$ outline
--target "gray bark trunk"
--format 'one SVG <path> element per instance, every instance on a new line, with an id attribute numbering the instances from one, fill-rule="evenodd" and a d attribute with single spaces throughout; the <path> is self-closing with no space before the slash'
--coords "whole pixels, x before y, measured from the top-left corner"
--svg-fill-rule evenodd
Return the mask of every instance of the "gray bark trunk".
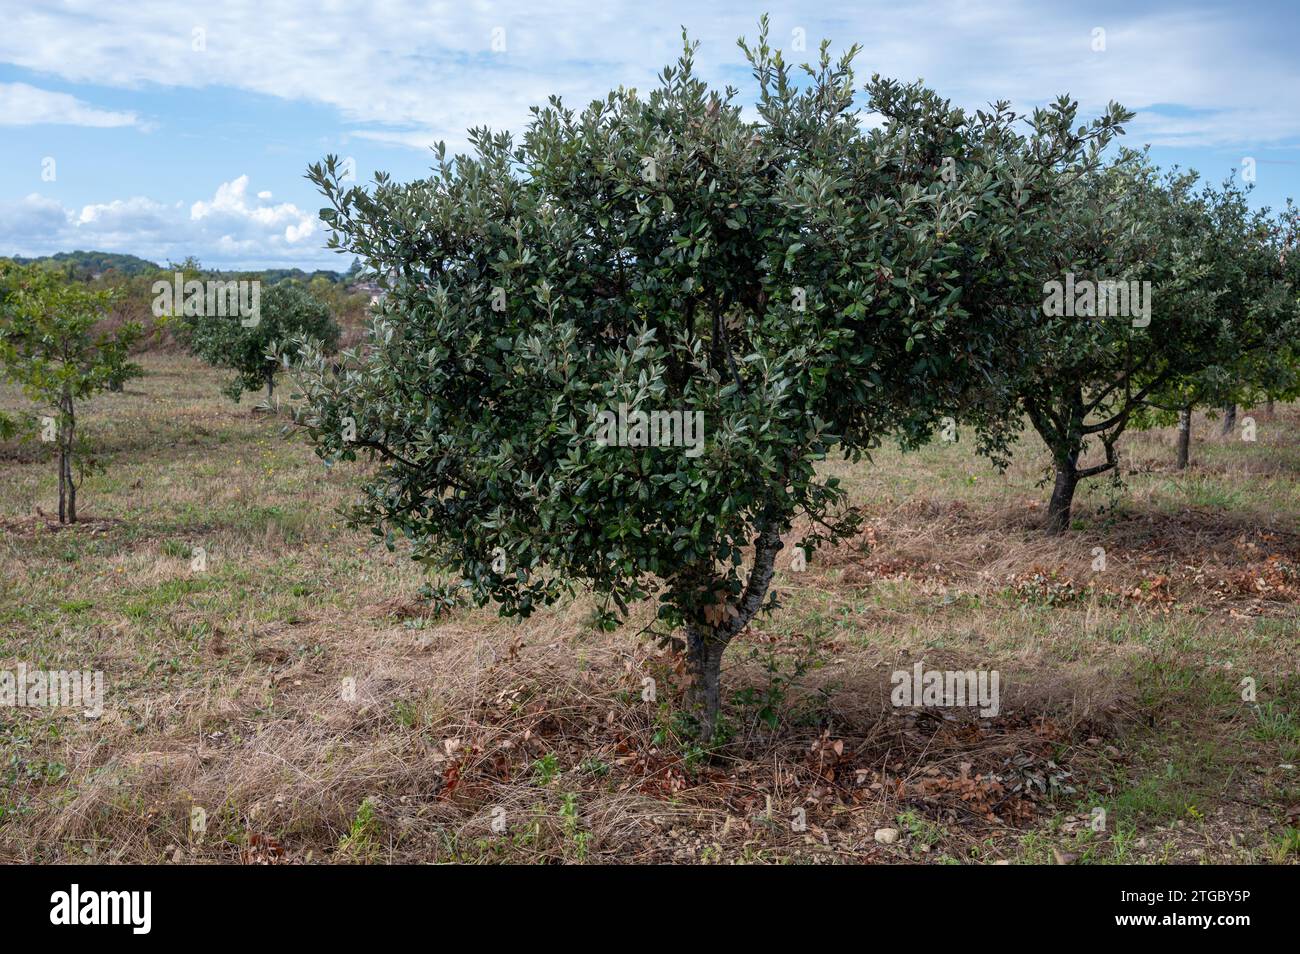
<path id="1" fill-rule="evenodd" d="M 1221 434 L 1225 436 L 1231 433 L 1236 428 L 1237 414 L 1237 404 L 1225 405 L 1224 410 Z"/>
<path id="2" fill-rule="evenodd" d="M 1191 408 L 1184 408 L 1179 411 L 1177 458 L 1177 469 L 1182 470 L 1186 469 L 1189 463 L 1191 426 Z"/>
<path id="3" fill-rule="evenodd" d="M 67 522 L 67 482 L 66 478 L 67 472 L 66 460 L 67 452 L 61 442 L 59 450 L 58 468 L 59 482 L 59 505 L 58 509 L 60 525 Z"/>
<path id="4" fill-rule="evenodd" d="M 687 628 L 687 668 L 692 680 L 686 698 L 687 708 L 696 714 L 700 723 L 700 736 L 703 741 L 710 741 L 715 731 L 721 707 L 721 661 L 728 642 L 716 638 L 713 630 L 693 626 Z"/>
<path id="5" fill-rule="evenodd" d="M 76 429 L 75 408 L 71 394 L 66 398 L 66 411 L 68 423 L 68 430 L 67 434 L 68 446 L 67 464 L 68 498 L 68 522 L 75 524 L 78 518 L 77 513 L 77 487 L 73 473 L 73 461 L 76 440 L 75 433 Z"/>
<path id="6" fill-rule="evenodd" d="M 1046 528 L 1048 535 L 1056 535 L 1062 533 L 1069 528 L 1071 520 L 1072 502 L 1079 480 L 1076 460 L 1056 461 L 1055 482 L 1049 504 Z"/>
<path id="7" fill-rule="evenodd" d="M 67 462 L 68 506 L 67 511 L 69 524 L 74 524 L 78 521 L 77 510 L 77 488 L 72 471 L 72 461 L 70 453 Z"/>
<path id="8" fill-rule="evenodd" d="M 73 400 L 70 395 L 65 394 L 60 401 L 59 458 L 59 519 L 61 524 L 77 522 L 76 495 L 76 485 L 73 479 L 72 457 L 75 445 L 75 421 Z"/>
<path id="9" fill-rule="evenodd" d="M 699 719 L 700 739 L 705 742 L 712 741 L 721 709 L 721 660 L 730 641 L 745 628 L 762 607 L 775 571 L 775 559 L 782 546 L 779 530 L 773 526 L 761 527 L 755 543 L 754 563 L 740 599 L 720 625 L 710 625 L 701 618 L 687 624 L 687 668 L 692 680 L 686 696 L 686 705 Z"/>

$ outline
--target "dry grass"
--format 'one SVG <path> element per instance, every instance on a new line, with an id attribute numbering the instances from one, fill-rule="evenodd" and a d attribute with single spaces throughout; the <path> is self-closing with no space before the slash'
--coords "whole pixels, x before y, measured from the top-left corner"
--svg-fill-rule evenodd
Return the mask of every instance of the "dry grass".
<path id="1" fill-rule="evenodd" d="M 148 355 L 149 376 L 95 402 L 87 419 L 111 464 L 82 490 L 83 526 L 52 528 L 53 469 L 34 448 L 0 447 L 0 668 L 103 669 L 108 687 L 105 715 L 94 721 L 64 710 L 0 708 L 0 860 L 77 862 L 694 861 L 1165 861 L 1294 862 L 1300 849 L 1300 725 L 1296 651 L 1300 638 L 1300 408 L 1281 408 L 1253 444 L 1219 438 L 1214 422 L 1198 421 L 1193 470 L 1174 474 L 1170 431 L 1129 437 L 1124 494 L 1095 483 L 1082 494 L 1072 534 L 1042 537 L 1041 449 L 1028 440 L 1010 471 L 999 476 L 959 442 L 856 466 L 831 462 L 868 516 L 863 536 L 777 577 L 785 608 L 746 633 L 727 655 L 727 732 L 711 751 L 700 750 L 680 719 L 681 659 L 639 632 L 647 616 L 610 635 L 595 631 L 582 598 L 519 623 L 469 608 L 435 620 L 415 599 L 421 574 L 336 517 L 359 477 L 356 469 L 327 472 L 302 445 L 281 441 L 276 422 L 219 397 L 220 375 L 178 356 Z M 928 669 L 998 669 L 1002 679 L 1001 712 L 986 720 L 970 710 L 894 709 L 889 674 L 923 659 Z M 1256 679 L 1258 703 L 1242 702 L 1239 680 Z M 192 547 L 205 548 L 207 570 L 191 571 Z M 877 843 L 878 828 L 900 829 L 898 843 Z M 1097 807 L 1108 813 L 1104 832 L 1088 826 Z M 205 832 L 192 831 L 193 808 L 205 811 Z"/>

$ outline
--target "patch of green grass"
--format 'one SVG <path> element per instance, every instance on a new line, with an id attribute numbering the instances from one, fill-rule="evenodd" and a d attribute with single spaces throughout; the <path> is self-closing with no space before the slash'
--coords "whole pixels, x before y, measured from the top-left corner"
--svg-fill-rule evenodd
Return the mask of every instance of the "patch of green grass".
<path id="1" fill-rule="evenodd" d="M 913 844 L 930 848 L 937 846 L 947 835 L 946 828 L 926 818 L 913 810 L 908 810 L 899 814 L 895 820 L 906 833 Z"/>
<path id="2" fill-rule="evenodd" d="M 403 699 L 394 703 L 394 718 L 397 724 L 406 728 L 411 728 L 418 724 L 420 717 L 420 712 L 418 704 L 412 700 Z"/>
<path id="3" fill-rule="evenodd" d="M 1202 475 L 1168 482 L 1167 504 L 1175 508 L 1180 506 L 1222 511 L 1229 511 L 1247 509 L 1247 499 L 1241 490 L 1230 486 L 1212 476 Z"/>
<path id="4" fill-rule="evenodd" d="M 571 849 L 572 859 L 579 863 L 585 861 L 587 857 L 590 838 L 590 832 L 579 829 L 580 819 L 577 806 L 577 793 L 565 793 L 562 799 L 560 809 L 560 817 L 564 838 Z"/>
<path id="5" fill-rule="evenodd" d="M 191 545 L 183 541 L 175 539 L 168 539 L 163 541 L 161 548 L 161 552 L 166 556 L 176 558 L 190 558 L 192 553 L 192 549 Z"/>
<path id="6" fill-rule="evenodd" d="M 372 800 L 367 798 L 360 805 L 351 823 L 348 833 L 342 837 L 339 843 L 339 853 L 353 860 L 364 861 L 374 861 L 379 857 L 381 828 Z"/>
<path id="7" fill-rule="evenodd" d="M 123 606 L 123 612 L 130 618 L 138 620 L 146 619 L 164 609 L 177 603 L 185 596 L 206 591 L 220 586 L 219 581 L 209 576 L 184 577 L 165 581 Z"/>
<path id="8" fill-rule="evenodd" d="M 1293 859 L 1300 857 L 1300 829 L 1288 827 L 1282 833 L 1270 837 L 1268 844 L 1268 852 L 1272 861 L 1277 864 L 1283 864 Z"/>
<path id="9" fill-rule="evenodd" d="M 1197 770 L 1214 763 L 1208 749 L 1202 749 L 1200 757 L 1170 758 L 1160 767 L 1146 773 L 1113 799 L 1110 810 L 1116 821 L 1165 823 L 1182 818 L 1195 820 L 1198 810 L 1197 803 L 1204 803 L 1214 797 L 1207 792 L 1206 778 Z M 1218 748 L 1209 743 L 1209 748 Z"/>
<path id="10" fill-rule="evenodd" d="M 1257 720 L 1253 728 L 1253 735 L 1262 742 L 1278 744 L 1281 757 L 1284 761 L 1293 762 L 1300 753 L 1300 722 L 1293 711 L 1277 700 L 1271 700 L 1252 708 Z"/>
<path id="11" fill-rule="evenodd" d="M 533 763 L 532 770 L 537 783 L 542 786 L 546 786 L 552 783 L 559 775 L 559 764 L 557 756 L 553 753 L 548 753 Z"/>

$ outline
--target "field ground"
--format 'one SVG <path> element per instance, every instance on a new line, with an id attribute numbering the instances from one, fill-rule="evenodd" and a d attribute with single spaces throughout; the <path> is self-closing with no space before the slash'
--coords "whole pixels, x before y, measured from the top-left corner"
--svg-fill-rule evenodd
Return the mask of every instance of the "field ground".
<path id="1" fill-rule="evenodd" d="M 0 708 L 0 860 L 162 862 L 592 861 L 781 862 L 1295 863 L 1300 857 L 1300 407 L 1256 412 L 1258 441 L 1219 437 L 1217 423 L 1197 418 L 1192 469 L 1175 473 L 1172 429 L 1127 437 L 1123 493 L 1095 480 L 1080 493 L 1073 532 L 1053 540 L 1038 532 L 1046 498 L 1041 444 L 1027 436 L 1016 464 L 1001 476 L 960 441 L 905 456 L 886 448 L 872 464 L 833 463 L 867 516 L 862 536 L 777 577 L 785 606 L 737 640 L 726 657 L 726 728 L 714 751 L 701 751 L 679 729 L 680 658 L 640 632 L 648 614 L 610 635 L 593 631 L 585 597 L 518 623 L 472 608 L 433 618 L 417 598 L 422 573 L 337 516 L 361 477 L 359 464 L 327 471 L 302 443 L 281 439 L 280 422 L 219 396 L 222 375 L 179 357 L 149 355 L 148 376 L 90 404 L 84 421 L 111 465 L 81 489 L 82 525 L 58 530 L 54 468 L 39 445 L 0 446 L 0 669 L 104 670 L 108 703 L 100 720 L 59 709 Z M 968 709 L 894 709 L 889 674 L 923 660 L 928 669 L 998 669 L 1002 711 L 987 720 Z M 206 571 L 191 570 L 193 547 L 207 551 Z M 1256 702 L 1242 701 L 1242 679 L 1256 680 Z M 642 701 L 645 678 L 655 679 L 656 701 Z M 877 829 L 898 829 L 897 842 L 878 842 Z M 195 806 L 207 813 L 204 831 L 190 823 Z M 1094 808 L 1105 809 L 1104 831 L 1093 831 Z"/>

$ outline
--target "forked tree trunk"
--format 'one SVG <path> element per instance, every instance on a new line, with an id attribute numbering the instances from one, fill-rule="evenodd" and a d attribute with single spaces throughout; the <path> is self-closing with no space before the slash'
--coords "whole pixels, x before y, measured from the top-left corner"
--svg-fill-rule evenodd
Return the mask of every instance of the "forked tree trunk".
<path id="1" fill-rule="evenodd" d="M 769 524 L 760 529 L 755 545 L 755 558 L 748 580 L 737 604 L 729 604 L 720 623 L 713 626 L 701 617 L 691 621 L 686 627 L 687 642 L 686 661 L 691 683 L 686 694 L 685 705 L 699 719 L 699 736 L 701 741 L 710 742 L 716 730 L 721 708 L 721 660 L 730 641 L 747 626 L 762 606 L 774 575 L 776 557 L 782 546 L 779 529 Z M 705 592 L 710 592 L 711 583 L 705 583 Z"/>
<path id="2" fill-rule="evenodd" d="M 1056 535 L 1062 533 L 1069 528 L 1071 520 L 1072 502 L 1079 480 L 1077 465 L 1077 453 L 1056 461 L 1055 482 L 1049 504 L 1046 528 L 1048 535 Z"/>
<path id="3" fill-rule="evenodd" d="M 1186 469 L 1189 463 L 1191 426 L 1191 407 L 1184 407 L 1179 413 L 1177 453 L 1177 469 L 1182 470 Z"/>
<path id="4" fill-rule="evenodd" d="M 1224 412 L 1222 426 L 1221 434 L 1225 436 L 1231 433 L 1236 428 L 1237 414 L 1237 405 L 1233 403 L 1224 406 L 1223 411 Z"/>

